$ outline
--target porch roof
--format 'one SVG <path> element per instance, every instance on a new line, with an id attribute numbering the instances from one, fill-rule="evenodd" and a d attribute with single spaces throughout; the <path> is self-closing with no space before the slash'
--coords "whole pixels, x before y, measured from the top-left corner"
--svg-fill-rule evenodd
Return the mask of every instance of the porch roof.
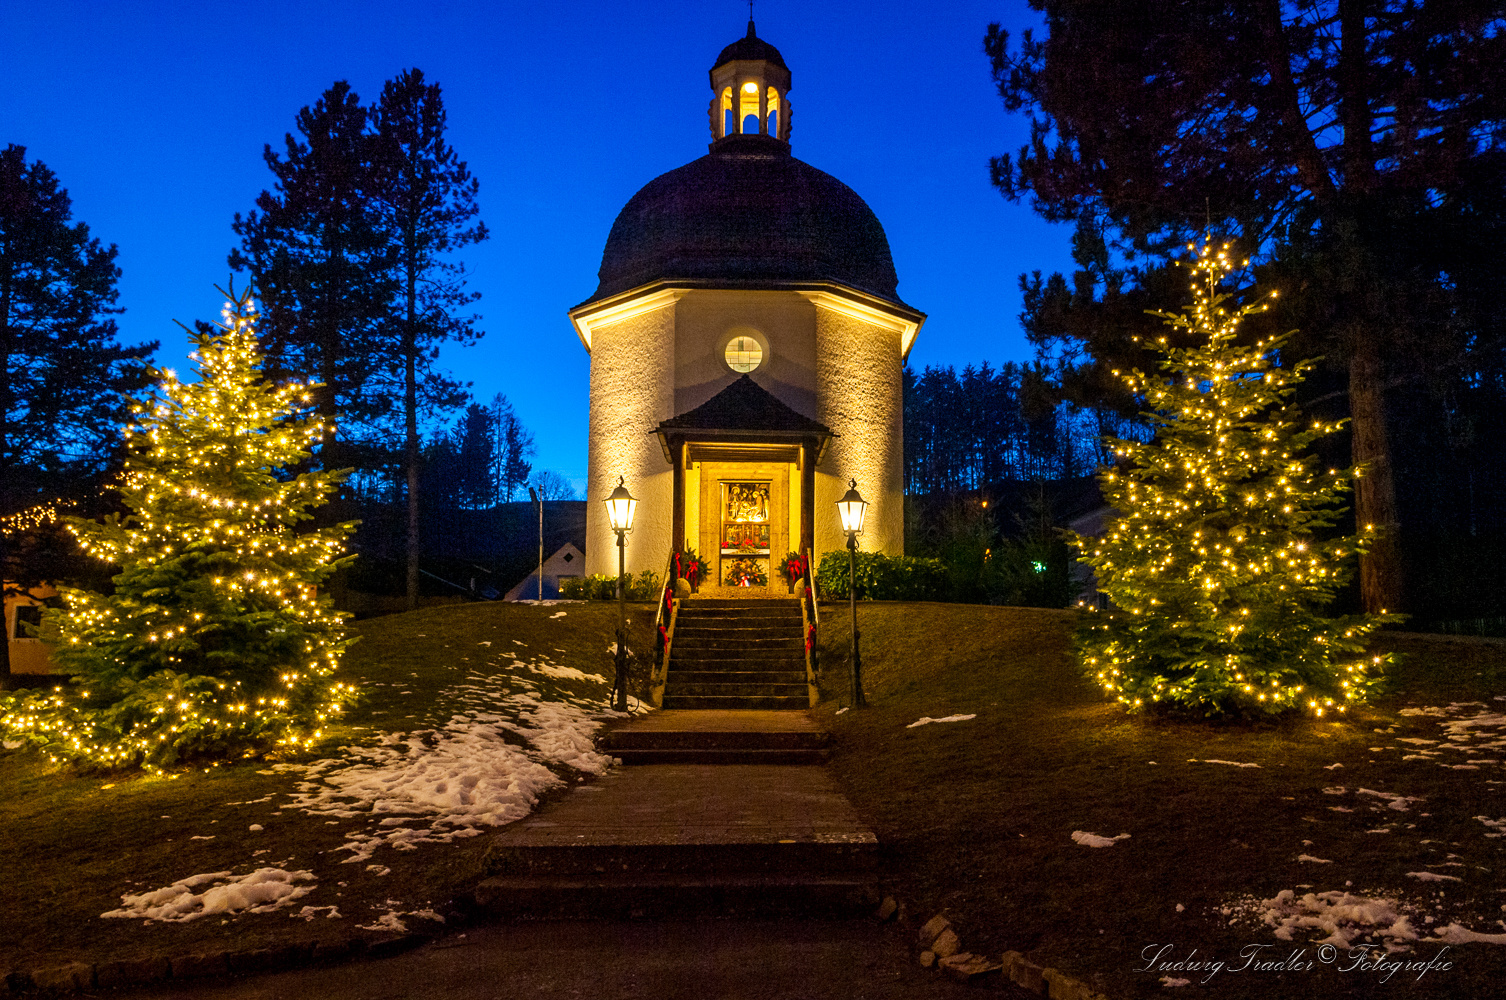
<path id="1" fill-rule="evenodd" d="M 662 421 L 655 429 L 668 459 L 673 463 L 671 439 L 682 441 L 709 441 L 719 439 L 741 442 L 795 443 L 812 438 L 821 453 L 834 433 L 829 427 L 796 411 L 744 374 L 703 404 L 677 416 Z"/>

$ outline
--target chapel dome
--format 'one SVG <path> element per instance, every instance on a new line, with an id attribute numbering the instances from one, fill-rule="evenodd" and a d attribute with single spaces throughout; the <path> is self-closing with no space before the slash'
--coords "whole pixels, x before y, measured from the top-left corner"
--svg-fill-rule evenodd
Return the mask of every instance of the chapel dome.
<path id="1" fill-rule="evenodd" d="M 728 134 L 713 143 L 709 154 L 655 178 L 633 196 L 617 217 L 609 233 L 599 272 L 599 286 L 589 303 L 656 281 L 679 281 L 713 287 L 737 288 L 835 282 L 902 305 L 889 244 L 881 223 L 865 202 L 848 185 L 790 155 L 788 143 L 767 134 Z"/>
<path id="2" fill-rule="evenodd" d="M 724 48 L 713 65 L 713 69 L 735 60 L 764 60 L 783 68 L 787 68 L 777 48 L 756 36 L 753 22 L 750 18 L 747 35 Z"/>

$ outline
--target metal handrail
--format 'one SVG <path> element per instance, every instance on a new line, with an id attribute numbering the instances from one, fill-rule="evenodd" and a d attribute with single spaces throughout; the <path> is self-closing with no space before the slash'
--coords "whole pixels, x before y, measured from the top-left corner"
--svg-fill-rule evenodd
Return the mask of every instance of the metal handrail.
<path id="1" fill-rule="evenodd" d="M 665 584 L 660 594 L 654 624 L 659 653 L 650 680 L 650 699 L 656 708 L 662 706 L 663 691 L 667 678 L 668 663 L 671 652 L 673 632 L 679 603 L 674 597 L 678 574 L 675 563 L 676 552 L 672 550 L 666 562 Z M 667 625 L 664 621 L 666 606 L 669 610 L 669 619 Z"/>
<path id="2" fill-rule="evenodd" d="M 674 564 L 675 551 L 671 550 L 666 562 L 666 579 L 664 590 L 672 594 L 676 580 Z M 653 627 L 657 630 L 663 619 L 664 599 L 664 592 L 661 591 L 660 599 Z"/>
<path id="3" fill-rule="evenodd" d="M 804 570 L 801 581 L 802 591 L 800 597 L 807 678 L 810 705 L 814 706 L 819 701 L 819 685 L 817 681 L 819 666 L 818 633 L 819 613 L 814 588 L 814 579 L 809 548 L 804 558 Z"/>
<path id="4" fill-rule="evenodd" d="M 810 594 L 815 624 L 819 627 L 820 622 L 819 613 L 819 607 L 816 595 L 814 578 L 815 568 L 812 549 L 807 548 L 806 553 L 806 568 L 805 581 Z"/>

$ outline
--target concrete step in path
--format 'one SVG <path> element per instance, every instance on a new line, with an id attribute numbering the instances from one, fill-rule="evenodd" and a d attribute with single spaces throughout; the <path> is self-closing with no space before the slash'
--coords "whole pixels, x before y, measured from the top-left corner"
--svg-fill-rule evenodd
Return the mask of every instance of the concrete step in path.
<path id="1" fill-rule="evenodd" d="M 803 712 L 662 712 L 629 721 L 608 734 L 602 744 L 616 755 L 672 761 L 617 769 L 497 834 L 488 854 L 489 877 L 474 889 L 470 902 L 479 912 L 505 919 L 609 919 L 796 916 L 830 918 L 858 916 L 878 903 L 877 842 L 822 766 L 803 762 L 825 752 L 830 737 Z"/>
<path id="2" fill-rule="evenodd" d="M 602 750 L 621 759 L 624 764 L 657 764 L 677 762 L 708 764 L 754 763 L 817 764 L 827 761 L 831 736 L 811 719 L 807 712 L 734 710 L 730 711 L 665 709 L 628 721 L 605 734 L 600 741 Z"/>

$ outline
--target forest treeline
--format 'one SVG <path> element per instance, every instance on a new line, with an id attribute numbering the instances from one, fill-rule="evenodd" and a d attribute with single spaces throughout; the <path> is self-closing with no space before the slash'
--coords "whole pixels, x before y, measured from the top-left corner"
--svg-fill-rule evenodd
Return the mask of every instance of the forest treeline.
<path id="1" fill-rule="evenodd" d="M 988 490 L 1002 483 L 1071 480 L 1094 473 L 1104 462 L 1103 437 L 1139 434 L 1142 425 L 1108 407 L 1079 405 L 1057 399 L 1046 372 L 1038 365 L 1007 362 L 995 369 L 987 362 L 965 366 L 960 373 L 952 366 L 927 366 L 918 373 L 908 365 L 904 370 L 905 492 L 919 496 Z"/>

